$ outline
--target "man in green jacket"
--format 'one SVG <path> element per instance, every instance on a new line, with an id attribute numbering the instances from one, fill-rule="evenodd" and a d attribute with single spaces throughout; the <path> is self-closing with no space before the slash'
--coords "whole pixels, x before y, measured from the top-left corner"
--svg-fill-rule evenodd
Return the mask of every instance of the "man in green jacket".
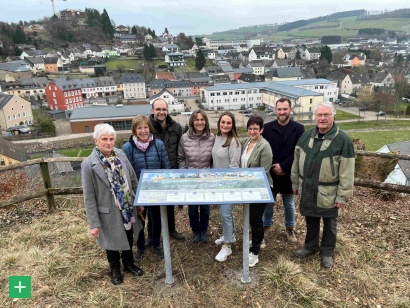
<path id="1" fill-rule="evenodd" d="M 353 145 L 348 135 L 339 129 L 333 120 L 336 112 L 331 102 L 324 102 L 316 105 L 313 110 L 316 127 L 310 129 L 303 134 L 296 145 L 294 161 L 292 166 L 291 177 L 293 193 L 300 196 L 300 212 L 305 218 L 307 230 L 304 247 L 294 252 L 297 257 L 307 257 L 316 253 L 320 249 L 322 257 L 322 266 L 328 268 L 333 267 L 333 256 L 336 243 L 338 209 L 343 207 L 347 203 L 353 192 L 355 158 Z M 320 246 L 319 242 L 320 222 L 321 218 L 323 222 L 323 233 Z"/>

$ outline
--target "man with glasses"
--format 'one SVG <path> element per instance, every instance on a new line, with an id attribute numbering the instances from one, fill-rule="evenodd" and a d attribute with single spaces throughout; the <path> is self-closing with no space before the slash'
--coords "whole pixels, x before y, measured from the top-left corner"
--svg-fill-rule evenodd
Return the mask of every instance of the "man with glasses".
<path id="1" fill-rule="evenodd" d="M 264 125 L 264 129 L 262 135 L 269 143 L 271 147 L 273 155 L 271 174 L 273 181 L 273 192 L 275 203 L 277 199 L 277 194 L 281 194 L 284 207 L 284 219 L 287 241 L 292 244 L 297 243 L 294 229 L 295 225 L 295 206 L 291 180 L 290 179 L 290 173 L 293 161 L 294 149 L 299 139 L 305 131 L 304 126 L 290 119 L 292 108 L 290 100 L 286 98 L 280 98 L 276 103 L 276 113 L 277 119 Z M 263 223 L 266 234 L 273 224 L 274 204 L 268 204 L 265 209 L 263 219 Z M 262 246 L 265 246 L 263 241 Z"/>
<path id="2" fill-rule="evenodd" d="M 177 153 L 179 141 L 182 135 L 182 128 L 180 124 L 172 119 L 168 112 L 168 105 L 164 99 L 158 97 L 152 104 L 152 108 L 150 118 L 152 124 L 155 130 L 153 133 L 154 137 L 160 139 L 164 142 L 167 151 L 171 169 L 178 169 L 177 158 Z M 167 206 L 168 226 L 170 236 L 177 240 L 184 240 L 185 238 L 182 234 L 176 231 L 175 223 L 174 206 Z"/>
<path id="3" fill-rule="evenodd" d="M 305 218 L 307 230 L 304 247 L 294 252 L 296 256 L 302 258 L 313 255 L 320 249 L 322 258 L 321 263 L 324 268 L 331 268 L 333 264 L 333 258 L 336 242 L 338 209 L 343 208 L 352 195 L 354 182 L 355 155 L 353 145 L 348 135 L 339 129 L 333 120 L 336 112 L 331 102 L 324 102 L 316 105 L 313 110 L 316 127 L 310 129 L 304 133 L 297 143 L 291 173 L 292 186 L 294 194 L 300 196 L 300 212 Z M 319 243 L 320 223 L 323 219 L 323 232 L 320 247 Z"/>

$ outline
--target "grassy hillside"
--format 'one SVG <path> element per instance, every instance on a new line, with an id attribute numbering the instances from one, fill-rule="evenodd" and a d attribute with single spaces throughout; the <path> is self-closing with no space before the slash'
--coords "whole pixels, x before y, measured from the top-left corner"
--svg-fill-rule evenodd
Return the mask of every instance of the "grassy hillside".
<path id="1" fill-rule="evenodd" d="M 247 27 L 221 32 L 207 36 L 212 39 L 240 39 L 246 37 L 262 37 L 266 40 L 271 40 L 275 41 L 298 38 L 320 38 L 325 35 L 339 35 L 343 37 L 352 37 L 356 36 L 359 29 L 368 28 L 382 28 L 388 30 L 410 32 L 410 18 L 387 18 L 376 20 L 358 20 L 357 17 L 346 17 L 335 20 L 325 21 L 310 24 L 288 31 L 277 32 L 278 26 L 270 25 Z"/>
<path id="2" fill-rule="evenodd" d="M 250 270 L 251 284 L 241 284 L 242 270 L 242 206 L 235 206 L 234 214 L 237 242 L 233 244 L 233 254 L 223 263 L 216 262 L 214 258 L 220 248 L 212 242 L 221 235 L 219 206 L 211 206 L 210 229 L 210 243 L 192 243 L 186 206 L 183 210 L 176 210 L 177 228 L 188 238 L 181 242 L 171 240 L 172 265 L 175 282 L 173 287 L 165 287 L 164 260 L 158 260 L 148 248 L 141 264 L 145 272 L 144 276 L 136 278 L 126 273 L 123 284 L 116 286 L 110 284 L 108 266 L 104 250 L 98 248 L 88 231 L 82 196 L 57 197 L 58 211 L 47 215 L 45 201 L 41 199 L 33 200 L 8 209 L 0 209 L 0 301 L 3 307 L 409 307 L 409 237 L 400 235 L 409 234 L 410 197 L 397 196 L 387 202 L 380 200 L 375 190 L 356 188 L 354 198 L 346 209 L 341 210 L 338 220 L 338 235 L 334 270 L 321 269 L 319 255 L 303 259 L 296 258 L 292 253 L 298 246 L 287 245 L 283 227 L 283 213 L 281 201 L 278 202 L 279 210 L 275 212 L 275 230 L 266 236 L 267 247 L 261 250 L 259 264 Z M 16 300 L 8 299 L 8 279 L 9 275 L 28 275 L 32 277 L 32 298 Z M 305 223 L 302 217 L 297 213 L 297 235 L 301 246 L 305 233 Z"/>

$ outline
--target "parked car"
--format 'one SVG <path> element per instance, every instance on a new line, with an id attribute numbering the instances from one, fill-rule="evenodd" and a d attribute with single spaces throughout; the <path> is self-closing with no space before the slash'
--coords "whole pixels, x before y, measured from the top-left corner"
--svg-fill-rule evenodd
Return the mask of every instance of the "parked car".
<path id="1" fill-rule="evenodd" d="M 272 112 L 268 113 L 269 116 L 276 116 L 276 114 L 273 110 Z"/>
<path id="2" fill-rule="evenodd" d="M 336 99 L 334 103 L 334 104 L 339 105 L 341 105 L 341 100 L 340 99 Z"/>
<path id="3" fill-rule="evenodd" d="M 382 111 L 378 111 L 380 112 L 376 113 L 376 116 L 382 116 L 386 115 L 386 113 Z"/>
<path id="4" fill-rule="evenodd" d="M 410 98 L 404 97 L 402 97 L 402 101 L 410 103 Z"/>

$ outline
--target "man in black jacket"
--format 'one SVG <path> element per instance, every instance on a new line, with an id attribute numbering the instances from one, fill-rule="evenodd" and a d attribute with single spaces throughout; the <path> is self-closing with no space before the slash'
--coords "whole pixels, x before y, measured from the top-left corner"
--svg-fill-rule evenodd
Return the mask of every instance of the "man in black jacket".
<path id="1" fill-rule="evenodd" d="M 152 107 L 150 119 L 155 130 L 153 133 L 154 137 L 160 139 L 164 142 L 167 151 L 171 169 L 178 169 L 177 158 L 177 153 L 179 141 L 182 135 L 182 129 L 181 125 L 172 119 L 168 114 L 168 104 L 162 98 L 158 98 L 152 103 Z M 180 233 L 176 231 L 175 224 L 174 206 L 167 206 L 168 226 L 170 236 L 178 240 L 183 240 L 184 236 Z"/>
<path id="2" fill-rule="evenodd" d="M 298 243 L 294 231 L 295 223 L 295 208 L 294 197 L 292 189 L 292 184 L 290 178 L 291 169 L 294 158 L 294 149 L 299 139 L 304 132 L 304 126 L 290 119 L 290 115 L 292 110 L 290 100 L 286 98 L 281 98 L 276 103 L 276 112 L 277 120 L 265 124 L 262 135 L 271 145 L 273 155 L 273 159 L 271 173 L 273 181 L 273 193 L 275 201 L 279 192 L 281 195 L 284 206 L 286 234 L 288 242 L 293 243 Z M 269 230 L 273 224 L 274 204 L 268 204 L 264 213 L 263 219 L 265 231 Z"/>

